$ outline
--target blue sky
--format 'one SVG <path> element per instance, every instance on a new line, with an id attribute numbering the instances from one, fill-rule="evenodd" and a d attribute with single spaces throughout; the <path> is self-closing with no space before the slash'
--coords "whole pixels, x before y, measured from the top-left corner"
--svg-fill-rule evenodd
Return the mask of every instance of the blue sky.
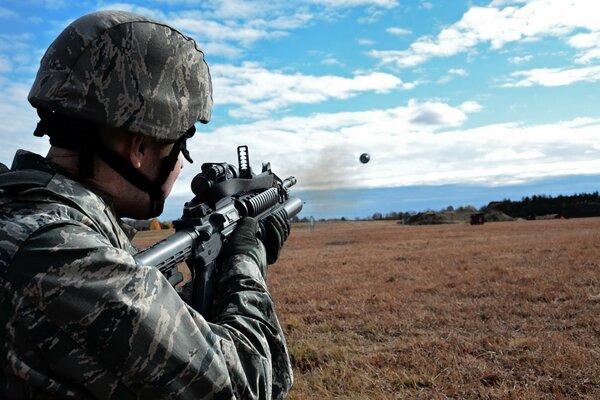
<path id="1" fill-rule="evenodd" d="M 213 77 L 215 106 L 211 123 L 202 126 L 190 147 L 196 164 L 186 165 L 169 201 L 166 218 L 176 217 L 188 195 L 189 182 L 202 161 L 235 161 L 235 146 L 249 144 L 251 161 L 255 169 L 268 160 L 280 176 L 294 175 L 300 180 L 296 188 L 307 196 L 306 214 L 323 217 L 371 215 L 378 197 L 382 199 L 380 212 L 434 208 L 438 205 L 481 205 L 491 200 L 532 194 L 555 194 L 597 190 L 596 179 L 600 172 L 600 3 L 596 0 L 427 0 L 333 0 L 261 1 L 159 0 L 139 2 L 3 0 L 0 8 L 0 162 L 9 164 L 16 149 L 24 148 L 45 154 L 48 141 L 31 136 L 37 119 L 26 98 L 40 60 L 47 46 L 68 23 L 84 14 L 101 9 L 120 9 L 139 13 L 164 21 L 195 38 L 205 53 Z M 353 209 L 327 206 L 327 190 L 345 189 Z M 371 154 L 371 163 L 363 165 L 357 159 L 363 151 Z M 407 198 L 418 198 L 420 202 L 402 203 Z"/>

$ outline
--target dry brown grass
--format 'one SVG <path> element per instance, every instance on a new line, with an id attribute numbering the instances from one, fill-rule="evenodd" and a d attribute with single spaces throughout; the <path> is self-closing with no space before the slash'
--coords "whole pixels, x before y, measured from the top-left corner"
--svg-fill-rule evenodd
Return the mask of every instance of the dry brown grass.
<path id="1" fill-rule="evenodd" d="M 348 399 L 493 399 L 598 399 L 600 394 L 600 217 L 591 219 L 505 222 L 482 225 L 404 226 L 389 221 L 320 223 L 313 229 L 297 223 L 280 259 L 269 271 L 269 282 L 287 338 L 294 365 L 295 383 L 289 399 L 343 398 Z"/>

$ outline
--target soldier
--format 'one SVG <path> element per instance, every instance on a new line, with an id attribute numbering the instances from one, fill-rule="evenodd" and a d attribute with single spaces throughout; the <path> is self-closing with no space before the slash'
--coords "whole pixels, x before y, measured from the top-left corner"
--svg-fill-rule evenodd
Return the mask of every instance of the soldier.
<path id="1" fill-rule="evenodd" d="M 258 399 L 283 398 L 291 387 L 292 375 L 287 348 L 265 281 L 266 260 L 274 261 L 290 230 L 288 221 L 272 220 L 268 229 L 276 233 L 262 243 L 256 238 L 257 220 L 243 219 L 231 237 L 215 290 L 214 321 L 209 322 L 185 303 L 156 269 L 135 264 L 132 254 L 136 252 L 119 217 L 148 218 L 161 214 L 163 204 L 182 166 L 181 154 L 189 159 L 185 143 L 193 134 L 195 121 L 209 122 L 212 103 L 212 89 L 208 67 L 194 40 L 168 26 L 131 13 L 107 11 L 88 14 L 69 25 L 50 46 L 43 58 L 28 99 L 41 116 L 35 135 L 49 135 L 51 148 L 46 158 L 20 150 L 16 155 L 10 172 L 0 173 L 0 399 L 26 398 L 127 399 L 131 398 Z"/>

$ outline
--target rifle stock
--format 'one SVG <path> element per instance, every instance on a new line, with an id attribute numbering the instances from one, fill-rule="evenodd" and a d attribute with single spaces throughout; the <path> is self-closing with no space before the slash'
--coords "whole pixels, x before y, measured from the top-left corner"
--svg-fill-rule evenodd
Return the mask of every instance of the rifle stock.
<path id="1" fill-rule="evenodd" d="M 263 164 L 262 174 L 253 175 L 248 162 L 248 146 L 239 146 L 238 151 L 239 172 L 234 166 L 224 163 L 207 163 L 202 165 L 201 172 L 194 179 L 191 186 L 195 197 L 184 205 L 183 216 L 178 220 L 174 221 L 175 233 L 148 248 L 137 253 L 134 258 L 138 264 L 155 267 L 163 274 L 174 287 L 183 281 L 183 276 L 177 267 L 181 262 L 186 262 L 193 278 L 178 290 L 184 300 L 207 319 L 211 318 L 212 292 L 215 270 L 222 262 L 222 250 L 229 236 L 235 229 L 239 220 L 247 216 L 262 220 L 275 213 L 286 219 L 291 219 L 301 211 L 303 204 L 299 197 L 289 196 L 289 190 L 297 182 L 293 176 L 282 181 L 271 171 L 269 163 Z"/>

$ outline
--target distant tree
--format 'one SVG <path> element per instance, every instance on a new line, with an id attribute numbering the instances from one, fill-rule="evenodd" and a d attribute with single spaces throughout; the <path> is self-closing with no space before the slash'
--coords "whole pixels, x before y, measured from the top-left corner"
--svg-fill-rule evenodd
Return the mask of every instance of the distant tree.
<path id="1" fill-rule="evenodd" d="M 160 225 L 161 229 L 172 229 L 174 227 L 172 222 L 170 221 L 164 221 L 159 223 L 161 224 Z"/>
<path id="2" fill-rule="evenodd" d="M 377 212 L 373 214 L 372 217 L 373 220 L 382 220 L 383 218 L 383 217 L 382 213 L 378 212 Z"/>
<path id="3" fill-rule="evenodd" d="M 597 191 L 589 194 L 582 193 L 568 196 L 560 195 L 556 197 L 552 197 L 548 195 L 534 195 L 530 197 L 524 197 L 519 201 L 513 201 L 506 199 L 499 202 L 490 202 L 487 206 L 491 209 L 499 210 L 512 217 L 529 218 L 536 216 L 549 215 L 556 214 L 568 218 L 600 216 L 600 198 Z"/>
<path id="4" fill-rule="evenodd" d="M 386 213 L 385 219 L 388 220 L 395 220 L 399 219 L 398 215 L 399 215 L 398 213 L 394 211 L 387 214 Z"/>
<path id="5" fill-rule="evenodd" d="M 471 205 L 466 205 L 468 206 L 460 206 L 456 211 L 460 212 L 471 213 L 477 212 L 477 208 L 475 206 Z"/>
<path id="6" fill-rule="evenodd" d="M 161 225 L 158 219 L 155 218 L 151 220 L 150 226 L 150 230 L 161 230 Z"/>

